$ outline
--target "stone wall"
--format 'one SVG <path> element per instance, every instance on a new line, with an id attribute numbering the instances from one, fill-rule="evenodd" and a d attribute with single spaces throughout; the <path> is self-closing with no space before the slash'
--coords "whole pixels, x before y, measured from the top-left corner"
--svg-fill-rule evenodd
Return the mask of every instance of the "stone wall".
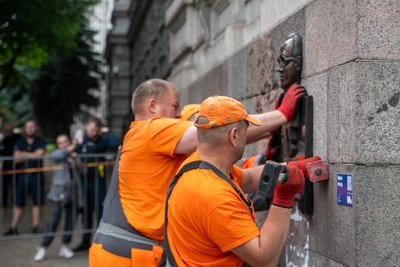
<path id="1" fill-rule="evenodd" d="M 400 211 L 399 185 L 400 169 L 400 104 L 400 2 L 396 0 L 357 1 L 353 0 L 321 0 L 307 1 L 281 16 L 275 21 L 268 20 L 265 16 L 259 17 L 245 8 L 241 9 L 236 5 L 258 5 L 263 12 L 283 9 L 291 1 L 232 1 L 231 12 L 236 12 L 236 20 L 226 22 L 223 36 L 204 35 L 203 42 L 199 41 L 178 57 L 174 51 L 175 66 L 169 78 L 178 85 L 182 104 L 199 102 L 208 96 L 218 94 L 231 96 L 242 101 L 250 112 L 258 113 L 271 110 L 275 97 L 280 91 L 275 70 L 279 46 L 289 33 L 297 31 L 303 36 L 303 83 L 314 98 L 314 154 L 319 155 L 329 163 L 330 181 L 314 185 L 315 202 L 313 218 L 308 219 L 301 215 L 297 209 L 293 209 L 289 239 L 280 260 L 280 266 L 397 266 L 400 262 Z M 353 178 L 353 207 L 337 205 L 337 174 L 351 174 Z M 245 151 L 249 155 L 264 149 L 264 144 L 260 143 Z M 232 42 L 238 39 L 241 46 L 235 47 L 224 42 Z M 183 1 L 193 9 L 200 8 L 190 1 Z M 258 31 L 251 41 L 249 37 Z M 201 10 L 211 12 L 203 6 Z M 253 18 L 251 22 L 245 21 L 249 18 Z"/>
<path id="2" fill-rule="evenodd" d="M 141 82 L 150 78 L 160 78 L 165 79 L 169 74 L 171 70 L 171 62 L 169 59 L 169 35 L 165 25 L 165 15 L 164 2 L 160 0 L 139 1 L 137 0 L 120 0 L 115 3 L 112 19 L 113 21 L 113 29 L 108 33 L 106 52 L 106 57 L 109 64 L 108 82 L 109 98 L 108 115 L 107 122 L 117 135 L 122 136 L 129 126 L 133 118 L 130 102 L 133 91 Z"/>

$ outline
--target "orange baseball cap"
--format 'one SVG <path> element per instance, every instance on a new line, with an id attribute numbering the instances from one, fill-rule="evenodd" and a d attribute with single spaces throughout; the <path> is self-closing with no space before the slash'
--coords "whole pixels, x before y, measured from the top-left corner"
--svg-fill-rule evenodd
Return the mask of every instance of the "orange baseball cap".
<path id="1" fill-rule="evenodd" d="M 186 121 L 190 119 L 195 113 L 199 112 L 200 108 L 200 104 L 189 104 L 184 106 L 181 112 L 182 117 L 181 118 L 182 121 Z"/>
<path id="2" fill-rule="evenodd" d="M 199 115 L 194 125 L 199 128 L 212 128 L 234 123 L 241 120 L 245 120 L 254 125 L 258 126 L 262 125 L 260 120 L 249 115 L 244 108 L 244 106 L 238 101 L 232 98 L 224 96 L 214 96 L 208 98 L 201 103 L 201 106 L 199 111 Z M 204 124 L 199 124 L 199 118 L 205 118 L 208 122 Z"/>

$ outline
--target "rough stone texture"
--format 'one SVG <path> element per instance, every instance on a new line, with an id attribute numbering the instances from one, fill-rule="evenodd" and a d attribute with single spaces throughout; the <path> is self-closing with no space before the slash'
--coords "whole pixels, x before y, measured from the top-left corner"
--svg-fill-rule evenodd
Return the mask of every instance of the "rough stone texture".
<path id="1" fill-rule="evenodd" d="M 188 99 L 183 97 L 188 97 L 188 88 L 193 82 L 195 76 L 194 72 L 195 62 L 193 55 L 190 54 L 185 57 L 178 63 L 174 66 L 174 68 L 171 72 L 167 80 L 173 82 L 177 88 L 178 92 L 183 94 L 182 95 L 182 100 L 184 101 L 188 101 Z M 200 78 L 196 75 L 196 79 Z M 185 91 L 184 93 L 182 92 Z"/>
<path id="2" fill-rule="evenodd" d="M 333 69 L 329 73 L 328 110 L 328 158 L 330 162 L 381 163 L 400 163 L 400 158 L 398 152 L 398 138 L 400 134 L 400 126 L 398 122 L 400 111 L 398 105 L 400 94 L 400 64 L 391 62 L 360 61 L 343 65 Z"/>
<path id="3" fill-rule="evenodd" d="M 192 103 L 199 103 L 206 98 L 210 96 L 217 95 L 228 95 L 229 89 L 228 90 L 229 83 L 228 76 L 229 70 L 228 61 L 225 62 L 209 72 L 205 75 L 197 80 L 196 82 L 189 86 L 189 98 Z"/>
<path id="4" fill-rule="evenodd" d="M 264 113 L 273 110 L 274 104 L 278 96 L 282 91 L 281 89 L 274 89 L 262 95 L 259 95 L 255 97 L 256 101 L 255 113 Z"/>
<path id="5" fill-rule="evenodd" d="M 356 149 L 357 157 L 357 161 L 361 163 L 379 163 L 400 164 L 399 149 L 400 126 L 399 122 L 400 114 L 399 96 L 400 98 L 400 63 L 367 61 L 369 62 L 357 62 L 357 79 L 356 88 L 352 89 L 356 92 L 356 101 L 355 118 L 354 122 L 356 126 L 355 131 L 357 143 Z"/>
<path id="6" fill-rule="evenodd" d="M 306 9 L 305 15 L 307 18 L 305 28 L 305 32 L 306 38 L 303 43 L 303 76 L 308 76 L 322 71 L 328 69 L 329 65 L 329 58 L 330 48 L 329 41 L 332 33 L 329 30 L 329 24 L 330 12 L 331 0 L 322 0 L 320 1 L 315 1 L 308 5 Z M 321 43 L 322 39 L 324 43 Z"/>
<path id="7" fill-rule="evenodd" d="M 175 20 L 178 20 L 169 25 L 171 35 L 170 50 L 170 60 L 173 62 L 177 61 L 183 55 L 200 44 L 200 43 L 204 41 L 204 35 L 203 37 L 204 30 L 202 25 L 197 14 L 196 9 L 191 6 L 183 4 L 179 14 L 177 14 Z"/>
<path id="8" fill-rule="evenodd" d="M 328 32 L 330 35 L 329 41 L 320 39 L 319 46 L 322 46 L 328 43 L 329 45 L 329 67 L 333 67 L 355 59 L 357 55 L 356 45 L 357 41 L 356 34 L 357 36 L 357 5 L 359 1 L 337 0 L 329 1 L 330 5 L 329 7 L 323 7 L 331 10 L 328 18 L 329 22 L 329 27 Z M 314 44 L 315 46 L 311 45 L 306 47 L 310 48 L 314 47 L 318 50 L 318 45 Z M 307 53 L 308 56 L 312 57 L 313 50 Z M 318 60 L 318 58 L 314 58 L 314 60 Z M 308 63 L 312 66 L 312 62 Z M 326 17 L 321 19 L 327 19 Z M 313 25 L 307 25 L 311 27 Z"/>
<path id="9" fill-rule="evenodd" d="M 329 250 L 331 245 L 329 241 L 330 236 L 327 236 L 327 233 L 331 224 L 330 220 L 330 206 L 335 204 L 334 196 L 335 190 L 334 185 L 331 180 L 326 182 L 314 183 L 314 212 L 313 216 L 309 221 L 309 231 L 310 235 L 309 246 L 315 253 L 319 253 L 321 255 L 328 256 Z"/>
<path id="10" fill-rule="evenodd" d="M 256 110 L 257 105 L 257 101 L 255 97 L 251 98 L 250 98 L 243 100 L 245 101 L 241 101 L 244 106 L 246 110 L 249 114 L 253 114 L 257 113 Z M 259 148 L 258 142 L 254 144 L 246 145 L 244 153 L 244 157 L 250 157 L 257 154 L 261 152 Z"/>
<path id="11" fill-rule="evenodd" d="M 400 33 L 400 1 L 396 0 L 381 0 L 367 1 L 357 1 L 358 5 L 358 12 L 360 17 L 358 23 L 358 53 L 360 58 L 367 59 L 391 59 L 398 60 L 400 57 Z"/>
<path id="12" fill-rule="evenodd" d="M 313 217 L 309 222 L 309 229 L 305 218 L 296 214 L 292 215 L 291 229 L 289 233 L 290 244 L 305 248 L 309 247 L 312 252 L 321 255 L 348 266 L 396 266 L 400 260 L 400 253 L 397 249 L 400 245 L 400 234 L 398 230 L 400 218 L 398 211 L 400 189 L 397 185 L 397 179 L 400 175 L 400 165 L 383 165 L 379 166 L 368 165 L 336 164 L 329 167 L 330 179 L 328 183 L 315 184 L 315 212 Z M 336 193 L 337 189 L 336 174 L 353 174 L 353 207 L 349 207 L 338 205 Z M 288 257 L 292 260 L 300 258 L 292 255 Z M 293 226 L 297 221 L 297 226 L 294 230 Z M 310 259 L 316 258 L 314 254 Z M 296 231 L 293 237 L 293 231 Z M 309 244 L 307 241 L 309 235 Z"/>
<path id="13" fill-rule="evenodd" d="M 261 1 L 261 5 L 260 10 L 261 12 L 260 17 L 261 23 L 260 27 L 262 32 L 271 30 L 273 28 L 283 20 L 287 22 L 287 19 L 291 14 L 296 13 L 296 17 L 299 12 L 298 10 L 313 0 L 269 0 L 267 1 Z"/>
<path id="14" fill-rule="evenodd" d="M 329 68 L 355 59 L 357 56 L 356 45 L 357 37 L 357 1 L 335 0 L 322 0 L 318 1 L 314 1 L 306 7 L 305 17 L 306 15 L 305 34 L 306 38 L 303 45 L 303 53 L 304 61 L 303 76 L 307 76 L 319 73 Z"/>
<path id="15" fill-rule="evenodd" d="M 229 95 L 234 98 L 240 100 L 244 100 L 247 89 L 247 55 L 248 57 L 247 46 L 241 50 L 232 56 L 232 57 L 229 61 Z"/>
<path id="16" fill-rule="evenodd" d="M 317 250 L 319 244 L 326 243 L 322 245 L 327 247 L 326 256 L 339 262 L 347 266 L 356 266 L 356 245 L 357 239 L 355 231 L 356 227 L 356 217 L 357 207 L 350 207 L 339 205 L 337 203 L 337 181 L 336 174 L 340 173 L 341 174 L 354 174 L 355 170 L 355 165 L 347 164 L 339 165 L 330 165 L 329 168 L 330 175 L 328 191 L 326 197 L 329 204 L 328 211 L 325 215 L 327 218 L 327 223 L 324 230 L 320 228 L 320 233 L 329 233 L 317 238 L 321 241 L 317 244 L 315 244 L 315 249 Z M 356 183 L 363 178 L 356 175 L 353 175 L 353 183 Z M 321 211 L 320 217 L 315 217 L 315 221 L 324 216 Z M 353 189 L 353 202 L 356 197 Z"/>
<path id="17" fill-rule="evenodd" d="M 297 266 L 313 266 L 334 267 L 342 267 L 346 266 L 335 261 L 303 248 L 290 243 L 288 243 L 284 248 L 283 256 L 281 256 L 278 267 Z"/>
<path id="18" fill-rule="evenodd" d="M 253 98 L 248 98 L 243 101 L 242 102 L 246 110 L 249 114 L 253 114 L 257 113 L 257 100 L 254 96 Z"/>
<path id="19" fill-rule="evenodd" d="M 306 217 L 301 213 L 297 207 L 297 202 L 292 210 L 289 233 L 288 238 L 289 241 L 299 246 L 304 247 L 309 247 L 309 223 Z"/>
<path id="20" fill-rule="evenodd" d="M 294 252 L 306 254 L 307 251 L 314 255 L 319 254 L 317 258 L 323 256 L 348 266 L 355 266 L 356 252 L 355 219 L 355 208 L 341 206 L 336 203 L 336 173 L 344 173 L 355 174 L 355 165 L 330 165 L 329 169 L 330 173 L 330 178 L 328 182 L 314 183 L 314 213 L 313 217 L 308 219 L 300 213 L 297 208 L 292 209 L 291 222 L 288 238 L 288 242 L 298 248 L 302 248 L 300 251 L 296 250 L 288 251 L 286 250 L 283 257 L 295 262 L 302 261 L 305 263 L 307 257 L 295 256 Z M 313 255 L 310 259 L 315 260 Z M 354 179 L 359 178 L 354 175 Z M 308 267 L 313 265 L 304 265 Z M 318 266 L 326 266 L 324 265 L 315 265 Z"/>
<path id="21" fill-rule="evenodd" d="M 345 163 L 355 162 L 356 156 L 356 141 L 357 143 L 355 132 L 354 115 L 356 111 L 355 100 L 355 95 L 356 81 L 355 75 L 357 63 L 349 63 L 330 70 L 328 75 L 329 87 L 327 99 L 328 103 L 327 125 L 328 129 L 328 161 L 332 163 L 338 162 Z"/>
<path id="22" fill-rule="evenodd" d="M 264 93 L 270 91 L 275 88 L 273 80 L 274 72 L 275 72 L 274 63 L 273 63 L 275 59 L 273 54 L 272 45 L 272 39 L 270 35 L 265 35 L 257 39 L 252 43 L 248 47 L 248 80 L 246 96 L 250 97 Z"/>
<path id="23" fill-rule="evenodd" d="M 300 10 L 270 31 L 260 36 L 225 62 L 198 79 L 191 87 L 187 98 L 197 102 L 212 94 L 227 94 L 242 101 L 249 113 L 259 113 L 271 110 L 275 97 L 279 93 L 276 72 L 276 59 L 279 53 L 279 47 L 289 33 L 299 31 L 303 38 L 303 83 L 314 98 L 314 153 L 329 162 L 330 178 L 328 182 L 314 184 L 314 217 L 307 219 L 295 208 L 292 212 L 289 240 L 280 260 L 280 266 L 397 266 L 400 260 L 399 204 L 400 206 L 398 179 L 400 175 L 400 162 L 398 141 L 400 135 L 399 114 L 400 91 L 399 34 L 399 1 L 389 0 L 362 1 L 328 0 L 315 0 Z M 353 174 L 353 207 L 337 205 L 337 177 L 338 173 Z M 258 144 L 246 147 L 245 156 L 251 156 L 265 149 L 265 141 Z M 266 214 L 261 213 L 258 220 L 260 224 Z M 380 59 L 392 61 L 373 61 L 368 59 Z"/>
<path id="24" fill-rule="evenodd" d="M 272 90 L 265 94 L 259 95 L 255 97 L 245 99 L 242 103 L 243 103 L 246 109 L 249 114 L 258 114 L 267 112 L 273 110 L 273 106 L 278 94 L 282 90 Z M 253 144 L 247 146 L 244 154 L 247 156 L 250 156 L 261 153 L 264 153 L 268 143 L 268 137 Z"/>
<path id="25" fill-rule="evenodd" d="M 328 137 L 327 126 L 327 108 L 328 104 L 327 100 L 328 88 L 328 77 L 327 73 L 323 73 L 323 74 L 310 77 L 302 81 L 302 83 L 305 87 L 309 95 L 313 96 L 313 154 L 321 157 L 322 159 L 327 160 L 328 158 L 327 152 L 328 148 L 327 135 Z"/>
<path id="26" fill-rule="evenodd" d="M 379 166 L 358 166 L 354 181 L 354 205 L 357 212 L 356 224 L 357 240 L 357 262 L 358 266 L 398 266 L 400 259 L 400 234 L 399 229 L 400 223 L 400 215 L 399 211 L 400 201 L 400 188 L 398 184 L 400 173 L 400 165 L 381 165 Z"/>

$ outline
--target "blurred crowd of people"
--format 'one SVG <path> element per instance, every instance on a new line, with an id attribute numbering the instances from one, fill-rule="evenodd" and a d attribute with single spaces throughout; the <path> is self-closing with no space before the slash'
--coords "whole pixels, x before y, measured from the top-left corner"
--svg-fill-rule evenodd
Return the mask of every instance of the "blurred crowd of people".
<path id="1" fill-rule="evenodd" d="M 46 140 L 38 134 L 39 127 L 33 119 L 25 122 L 22 134 L 15 133 L 12 124 L 6 122 L 3 126 L 3 132 L 0 141 L 0 151 L 2 158 L 1 178 L 2 192 L 1 203 L 3 207 L 13 204 L 13 213 L 10 228 L 2 235 L 7 236 L 19 234 L 18 227 L 23 216 L 28 196 L 30 196 L 32 204 L 32 234 L 44 232 L 43 239 L 34 257 L 36 261 L 43 260 L 46 254 L 46 249 L 53 241 L 54 233 L 58 226 L 61 218 L 64 213 L 64 231 L 59 256 L 70 259 L 74 255 L 73 251 L 87 250 L 90 246 L 91 235 L 89 231 L 84 232 L 81 243 L 74 249 L 67 247 L 71 240 L 78 211 L 81 215 L 83 230 L 89 230 L 93 227 L 95 217 L 97 224 L 101 218 L 102 206 L 106 191 L 106 176 L 109 167 L 106 163 L 105 152 L 115 152 L 119 144 L 119 140 L 109 128 L 102 126 L 101 120 L 95 117 L 90 117 L 85 124 L 83 137 L 71 139 L 68 135 L 63 133 L 57 136 L 55 142 L 57 147 L 52 151 L 46 151 Z M 43 230 L 40 226 L 41 216 L 41 208 L 45 203 L 46 198 L 50 206 L 50 210 L 46 219 L 46 226 Z M 45 172 L 51 172 L 51 185 L 45 187 Z M 51 164 L 46 164 L 45 160 Z M 48 193 L 45 188 L 49 188 Z"/>

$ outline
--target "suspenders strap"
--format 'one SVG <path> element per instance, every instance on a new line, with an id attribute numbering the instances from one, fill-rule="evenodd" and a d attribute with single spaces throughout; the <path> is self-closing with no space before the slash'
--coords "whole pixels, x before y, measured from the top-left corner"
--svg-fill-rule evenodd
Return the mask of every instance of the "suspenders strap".
<path id="1" fill-rule="evenodd" d="M 166 201 L 165 208 L 164 233 L 164 240 L 165 250 L 167 257 L 167 267 L 178 267 L 173 256 L 168 240 L 167 230 L 167 226 L 168 220 L 167 221 L 168 205 L 168 201 L 172 191 L 180 177 L 186 172 L 196 169 L 208 169 L 212 171 L 219 177 L 225 181 L 230 184 L 240 197 L 246 206 L 249 211 L 250 215 L 252 215 L 251 203 L 243 194 L 231 180 L 223 173 L 209 162 L 199 160 L 199 161 L 190 162 L 182 167 L 176 175 L 168 188 Z"/>

